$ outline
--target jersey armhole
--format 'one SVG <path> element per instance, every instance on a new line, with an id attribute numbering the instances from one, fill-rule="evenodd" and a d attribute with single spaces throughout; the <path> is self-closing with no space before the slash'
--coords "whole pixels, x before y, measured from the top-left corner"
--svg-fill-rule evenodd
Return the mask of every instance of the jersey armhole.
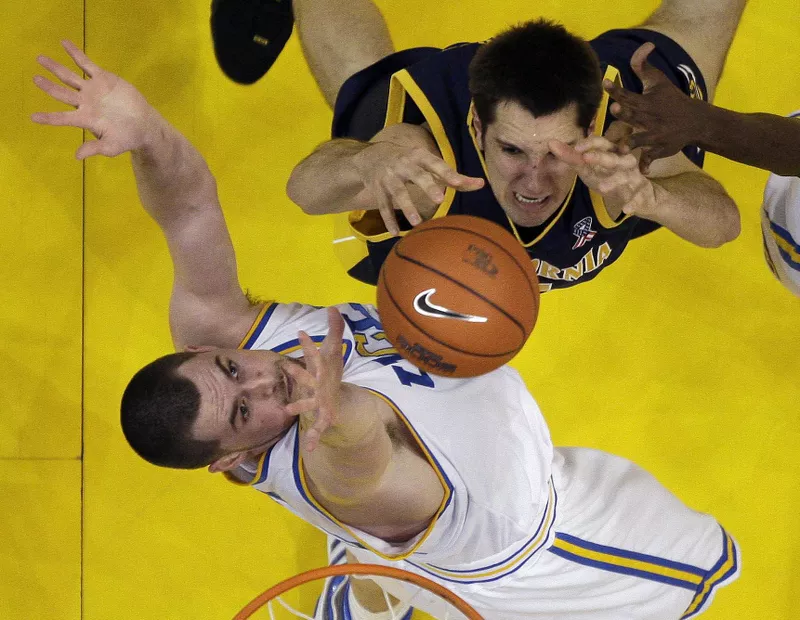
<path id="1" fill-rule="evenodd" d="M 612 229 L 617 227 L 632 216 L 622 214 L 615 221 L 610 215 L 601 194 L 589 189 L 591 204 L 597 220 L 602 227 L 606 229 Z M 595 126 L 594 135 L 601 136 L 604 134 L 610 100 L 610 94 L 604 90 L 595 121 Z M 608 65 L 603 79 L 608 80 L 619 86 L 624 86 L 620 72 L 613 65 Z"/>

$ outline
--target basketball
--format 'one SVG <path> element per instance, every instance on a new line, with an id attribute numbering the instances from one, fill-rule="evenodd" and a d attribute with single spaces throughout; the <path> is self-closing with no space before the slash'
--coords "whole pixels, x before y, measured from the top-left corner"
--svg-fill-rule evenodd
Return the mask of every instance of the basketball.
<path id="1" fill-rule="evenodd" d="M 534 326 L 538 314 L 539 300 L 538 280 L 528 254 L 514 236 L 495 223 L 471 216 L 455 215 L 428 221 L 412 229 L 393 247 L 380 272 L 377 288 L 377 306 L 387 338 L 402 356 L 422 370 L 449 377 L 470 377 L 490 372 L 512 359 L 525 344 Z"/>

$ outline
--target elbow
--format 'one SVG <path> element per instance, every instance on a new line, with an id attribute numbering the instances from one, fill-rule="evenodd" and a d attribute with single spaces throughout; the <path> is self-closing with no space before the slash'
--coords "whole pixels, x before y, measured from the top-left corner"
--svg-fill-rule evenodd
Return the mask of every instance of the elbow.
<path id="1" fill-rule="evenodd" d="M 741 218 L 739 210 L 736 204 L 732 199 L 728 198 L 728 203 L 724 211 L 725 216 L 723 219 L 723 223 L 720 229 L 720 236 L 719 243 L 717 247 L 721 246 L 738 238 L 741 232 Z"/>
<path id="2" fill-rule="evenodd" d="M 739 210 L 734 202 L 731 199 L 723 211 L 719 224 L 704 246 L 710 248 L 717 248 L 738 238 L 741 232 L 741 219 Z"/>
<path id="3" fill-rule="evenodd" d="M 298 171 L 299 166 L 292 171 L 286 186 L 286 193 L 290 200 L 298 206 L 306 215 L 318 215 L 323 212 L 317 206 L 310 195 L 305 184 L 302 179 L 302 173 Z"/>

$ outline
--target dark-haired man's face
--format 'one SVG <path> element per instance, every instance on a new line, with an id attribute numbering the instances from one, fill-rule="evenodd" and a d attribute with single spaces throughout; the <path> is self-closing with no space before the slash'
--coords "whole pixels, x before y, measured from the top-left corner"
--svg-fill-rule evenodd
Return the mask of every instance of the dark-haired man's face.
<path id="1" fill-rule="evenodd" d="M 193 430 L 194 438 L 202 440 L 219 440 L 224 453 L 248 452 L 258 453 L 276 442 L 296 418 L 284 409 L 287 404 L 305 396 L 305 388 L 299 387 L 284 370 L 286 365 L 299 362 L 273 352 L 230 349 L 211 349 L 200 353 L 180 367 L 177 373 L 193 381 L 200 393 L 200 408 Z"/>
<path id="2" fill-rule="evenodd" d="M 549 150 L 548 143 L 553 139 L 572 145 L 586 136 L 586 132 L 577 124 L 577 106 L 573 104 L 557 112 L 545 116 L 535 117 L 526 109 L 517 103 L 508 101 L 497 104 L 495 119 L 490 125 L 482 127 L 478 119 L 475 123 L 476 136 L 484 154 L 487 177 L 496 198 L 508 216 L 517 226 L 530 227 L 541 225 L 558 209 L 569 194 L 575 182 L 576 174 L 573 168 L 556 158 Z"/>

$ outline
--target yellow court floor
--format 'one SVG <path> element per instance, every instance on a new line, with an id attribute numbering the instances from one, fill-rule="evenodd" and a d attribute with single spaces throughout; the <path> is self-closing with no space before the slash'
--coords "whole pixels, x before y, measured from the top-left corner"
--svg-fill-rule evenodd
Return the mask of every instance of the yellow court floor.
<path id="1" fill-rule="evenodd" d="M 138 203 L 127 156 L 78 163 L 72 156 L 82 139 L 79 130 L 39 127 L 27 120 L 31 112 L 56 108 L 32 84 L 38 52 L 66 60 L 58 40 L 68 38 L 83 46 L 95 61 L 130 81 L 204 152 L 215 174 L 235 245 L 243 284 L 263 297 L 323 304 L 374 300 L 374 291 L 347 278 L 333 256 L 331 221 L 306 217 L 284 195 L 291 167 L 327 135 L 331 115 L 315 87 L 295 36 L 269 75 L 252 88 L 228 83 L 215 65 L 208 28 L 209 2 L 165 2 L 161 0 L 4 0 L 3 86 L 0 90 L 0 186 L 3 190 L 0 327 L 4 378 L 0 398 L 0 478 L 4 506 L 0 518 L 0 619 L 120 620 L 226 618 L 273 581 L 325 562 L 323 537 L 264 497 L 204 472 L 165 471 L 145 464 L 126 446 L 118 424 L 118 402 L 129 377 L 143 364 L 171 349 L 166 317 L 172 270 L 164 242 Z M 720 592 L 706 619 L 794 620 L 800 607 L 800 317 L 800 303 L 776 284 L 763 261 L 758 214 L 766 173 L 709 156 L 706 168 L 723 182 L 742 208 L 741 238 L 719 250 L 699 250 L 662 231 L 632 244 L 622 259 L 593 282 L 544 296 L 539 323 L 526 349 L 514 362 L 542 407 L 557 444 L 590 446 L 625 456 L 644 466 L 693 508 L 714 514 L 739 541 L 744 559 L 741 580 Z M 485 39 L 507 24 L 539 15 L 552 16 L 586 37 L 641 21 L 657 4 L 656 0 L 590 1 L 382 0 L 397 48 Z M 720 106 L 784 114 L 800 107 L 797 56 L 800 27 L 795 0 L 772 0 L 748 5 L 716 97 Z"/>

